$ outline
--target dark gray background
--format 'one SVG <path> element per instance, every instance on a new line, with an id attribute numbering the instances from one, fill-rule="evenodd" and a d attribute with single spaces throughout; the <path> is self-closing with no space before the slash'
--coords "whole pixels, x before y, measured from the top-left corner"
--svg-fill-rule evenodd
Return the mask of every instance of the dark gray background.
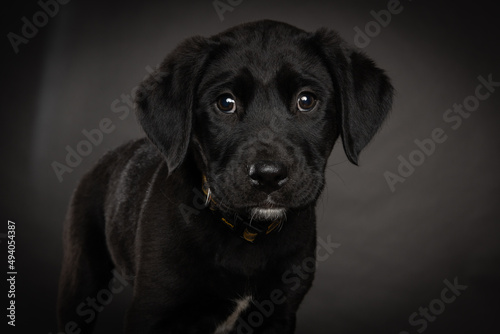
<path id="1" fill-rule="evenodd" d="M 500 89 L 492 94 L 456 131 L 441 119 L 445 111 L 475 92 L 480 74 L 500 82 L 498 10 L 490 1 L 401 1 L 403 8 L 364 50 L 391 76 L 397 92 L 392 114 L 375 139 L 362 154 L 360 168 L 347 163 L 340 142 L 332 153 L 327 174 L 328 184 L 317 208 L 319 236 L 342 245 L 324 262 L 320 263 L 314 286 L 299 312 L 297 333 L 398 333 L 404 330 L 414 333 L 420 328 L 409 325 L 408 316 L 440 296 L 446 278 L 469 287 L 430 324 L 424 333 L 484 333 L 498 327 L 500 268 L 499 218 L 500 138 L 498 134 Z M 111 110 L 111 103 L 138 84 L 147 73 L 146 66 L 155 67 L 177 43 L 192 35 L 212 35 L 239 23 L 265 18 L 281 20 L 307 30 L 328 27 L 336 30 L 348 41 L 353 43 L 356 25 L 361 28 L 374 19 L 369 11 L 387 9 L 387 1 L 279 1 L 245 0 L 221 21 L 213 8 L 212 1 L 98 2 L 72 0 L 15 55 L 5 36 L 2 45 L 2 124 L 2 219 L 17 222 L 17 327 L 13 332 L 55 333 L 55 301 L 61 256 L 61 225 L 70 196 L 80 177 L 106 151 L 142 134 L 132 113 L 122 121 Z M 71 174 L 65 174 L 63 182 L 58 181 L 51 167 L 52 161 L 64 162 L 66 145 L 73 147 L 84 138 L 80 131 L 93 129 L 107 116 L 116 127 Z M 395 192 L 391 192 L 383 176 L 385 171 L 397 172 L 399 154 L 406 158 L 416 147 L 414 140 L 428 138 L 434 128 L 442 128 L 448 137 L 404 183 L 397 184 Z M 11 31 L 20 34 L 23 16 L 30 17 L 41 8 L 34 1 L 5 5 L 2 10 L 3 35 Z M 130 295 L 129 291 L 116 297 L 102 314 L 98 328 L 99 333 L 117 332 Z M 6 255 L 1 255 L 2 271 L 6 271 Z M 5 239 L 1 239 L 1 254 L 6 254 Z"/>

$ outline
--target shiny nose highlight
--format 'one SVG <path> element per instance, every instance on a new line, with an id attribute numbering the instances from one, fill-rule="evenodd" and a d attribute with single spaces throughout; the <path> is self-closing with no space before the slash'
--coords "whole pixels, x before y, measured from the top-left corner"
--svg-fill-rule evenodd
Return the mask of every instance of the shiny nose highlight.
<path id="1" fill-rule="evenodd" d="M 285 164 L 277 161 L 260 161 L 256 163 L 249 166 L 248 173 L 251 183 L 256 187 L 268 194 L 279 189 L 285 184 L 288 179 L 288 170 Z"/>

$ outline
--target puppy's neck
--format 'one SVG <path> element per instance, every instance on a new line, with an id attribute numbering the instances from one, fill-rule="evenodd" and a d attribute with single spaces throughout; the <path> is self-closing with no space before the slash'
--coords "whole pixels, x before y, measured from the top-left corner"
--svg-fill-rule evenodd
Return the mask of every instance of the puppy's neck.
<path id="1" fill-rule="evenodd" d="M 280 231 L 283 226 L 284 219 L 283 215 L 270 215 L 267 217 L 254 217 L 254 214 L 249 218 L 243 217 L 237 214 L 230 214 L 224 213 L 212 197 L 210 187 L 206 177 L 203 173 L 202 177 L 201 188 L 206 197 L 205 205 L 209 209 L 219 222 L 225 225 L 232 230 L 242 238 L 248 242 L 253 243 L 259 238 L 259 239 L 275 231 Z"/>

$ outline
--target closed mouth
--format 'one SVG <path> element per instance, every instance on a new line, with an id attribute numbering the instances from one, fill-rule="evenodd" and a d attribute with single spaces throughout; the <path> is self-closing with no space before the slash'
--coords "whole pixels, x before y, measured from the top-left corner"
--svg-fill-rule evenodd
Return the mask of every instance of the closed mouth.
<path id="1" fill-rule="evenodd" d="M 260 207 L 256 207 L 251 209 L 251 215 L 252 219 L 259 220 L 275 220 L 280 219 L 285 217 L 286 213 L 286 209 L 284 208 L 270 208 Z"/>

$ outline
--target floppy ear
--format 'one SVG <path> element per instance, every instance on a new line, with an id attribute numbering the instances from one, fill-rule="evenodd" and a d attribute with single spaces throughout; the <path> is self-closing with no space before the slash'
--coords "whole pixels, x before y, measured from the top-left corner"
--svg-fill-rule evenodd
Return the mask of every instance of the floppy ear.
<path id="1" fill-rule="evenodd" d="M 349 160 L 357 166 L 359 153 L 372 139 L 386 117 L 392 105 L 393 89 L 389 79 L 382 70 L 375 65 L 373 61 L 361 52 L 354 49 L 343 40 L 335 32 L 324 29 L 316 32 L 315 37 L 324 53 L 325 59 L 334 83 L 336 92 L 337 106 L 340 111 L 341 135 L 345 152 Z"/>
<path id="2" fill-rule="evenodd" d="M 193 37 L 180 44 L 162 63 L 159 68 L 139 85 L 136 95 L 136 112 L 138 120 L 151 142 L 156 146 L 166 159 L 169 174 L 179 166 L 185 158 L 191 135 L 193 105 L 196 86 L 203 67 L 204 60 L 208 54 L 207 41 L 204 37 Z"/>

